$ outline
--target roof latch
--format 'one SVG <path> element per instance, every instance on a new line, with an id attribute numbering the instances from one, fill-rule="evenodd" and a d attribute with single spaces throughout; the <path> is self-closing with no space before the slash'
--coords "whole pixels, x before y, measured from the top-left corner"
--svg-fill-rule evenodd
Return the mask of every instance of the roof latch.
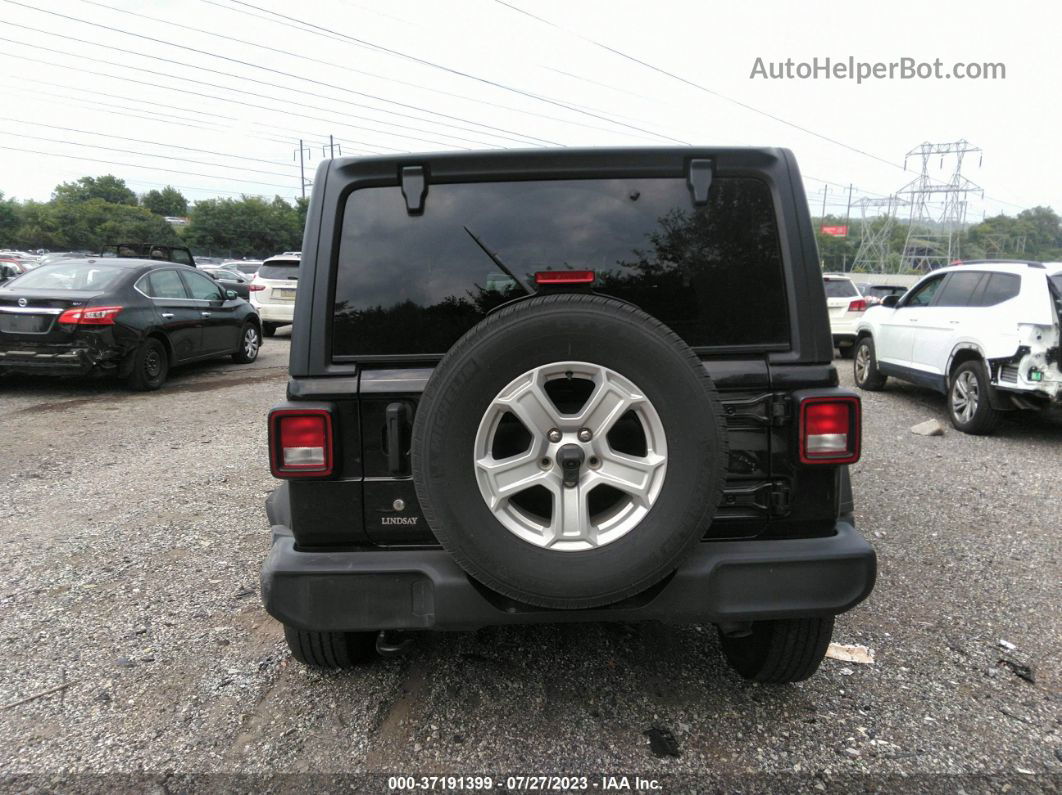
<path id="1" fill-rule="evenodd" d="M 418 215 L 423 213 L 424 201 L 427 191 L 427 182 L 424 166 L 409 166 L 401 168 L 401 189 L 405 198 L 408 215 Z"/>
<path id="2" fill-rule="evenodd" d="M 689 162 L 688 183 L 693 199 L 694 206 L 702 206 L 708 204 L 708 197 L 713 175 L 712 169 L 714 164 L 708 159 L 694 159 Z"/>

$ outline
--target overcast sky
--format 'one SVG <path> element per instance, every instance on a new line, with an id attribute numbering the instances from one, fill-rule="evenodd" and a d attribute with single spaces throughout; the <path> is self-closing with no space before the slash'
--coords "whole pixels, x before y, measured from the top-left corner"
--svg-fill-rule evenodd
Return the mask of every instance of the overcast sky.
<path id="1" fill-rule="evenodd" d="M 341 0 L 0 0 L 0 192 L 20 198 L 46 199 L 57 183 L 84 175 L 115 173 L 140 192 L 172 183 L 192 199 L 244 193 L 292 198 L 300 193 L 295 151 L 302 136 L 311 174 L 331 133 L 345 155 L 466 148 L 574 145 L 772 145 L 793 148 L 804 172 L 813 213 L 826 210 L 843 216 L 851 183 L 855 197 L 888 195 L 916 176 L 920 161 L 903 171 L 904 153 L 923 142 L 966 140 L 984 151 L 967 156 L 963 174 L 985 189 L 986 198 L 971 196 L 969 220 L 1047 203 L 1062 211 L 1062 155 L 1059 151 L 1060 3 L 898 2 L 872 4 L 581 0 L 455 0 L 451 2 Z M 850 57 L 858 61 L 941 60 L 947 72 L 956 61 L 1003 63 L 1005 80 L 769 80 L 749 78 L 758 57 L 767 62 Z M 947 180 L 955 161 L 934 159 L 934 179 Z"/>

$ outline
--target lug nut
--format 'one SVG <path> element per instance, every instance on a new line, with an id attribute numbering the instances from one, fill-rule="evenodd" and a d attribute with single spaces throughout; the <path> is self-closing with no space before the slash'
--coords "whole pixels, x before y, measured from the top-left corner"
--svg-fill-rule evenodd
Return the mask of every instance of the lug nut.
<path id="1" fill-rule="evenodd" d="M 551 467 L 552 463 L 551 459 L 547 457 L 543 457 L 540 462 L 540 467 L 543 469 L 548 469 Z"/>
<path id="2" fill-rule="evenodd" d="M 577 436 L 580 442 L 589 442 L 592 437 L 592 432 L 587 428 L 583 428 L 578 431 Z"/>
<path id="3" fill-rule="evenodd" d="M 591 456 L 588 461 L 588 465 L 592 468 L 596 468 L 600 466 L 600 462 L 598 458 Z"/>
<path id="4" fill-rule="evenodd" d="M 561 441 L 562 437 L 561 431 L 555 428 L 547 432 L 547 437 L 549 441 L 555 443 Z"/>

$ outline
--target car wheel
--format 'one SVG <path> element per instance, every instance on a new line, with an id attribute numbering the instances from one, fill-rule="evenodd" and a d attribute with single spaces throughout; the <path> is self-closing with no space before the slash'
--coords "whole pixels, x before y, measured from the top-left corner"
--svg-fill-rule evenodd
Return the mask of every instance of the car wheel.
<path id="1" fill-rule="evenodd" d="M 854 380 L 860 388 L 869 391 L 880 391 L 885 385 L 888 376 L 882 375 L 878 369 L 873 338 L 866 336 L 859 339 L 854 346 L 853 367 Z"/>
<path id="2" fill-rule="evenodd" d="M 127 384 L 131 389 L 139 391 L 151 391 L 159 389 L 167 378 L 169 366 L 168 353 L 162 342 L 156 338 L 150 337 L 145 340 L 134 354 L 132 368 L 127 379 Z"/>
<path id="3" fill-rule="evenodd" d="M 570 609 L 607 605 L 640 593 L 672 573 L 698 543 L 721 500 L 727 455 L 724 415 L 713 383 L 696 355 L 665 325 L 630 305 L 601 296 L 564 294 L 530 298 L 494 313 L 460 339 L 435 369 L 419 403 L 412 440 L 413 479 L 423 513 L 440 543 L 475 580 L 515 600 L 542 607 Z"/>
<path id="4" fill-rule="evenodd" d="M 262 331 L 265 337 L 273 337 L 278 329 L 278 325 L 271 323 L 263 323 L 262 327 Z"/>
<path id="5" fill-rule="evenodd" d="M 737 637 L 719 632 L 723 654 L 730 667 L 743 677 L 756 682 L 781 684 L 802 681 L 815 673 L 824 657 L 832 637 L 834 618 L 830 616 L 823 618 L 790 619 L 754 622 L 749 634 Z"/>
<path id="6" fill-rule="evenodd" d="M 997 427 L 1001 414 L 991 406 L 989 400 L 989 388 L 983 363 L 979 360 L 971 360 L 960 365 L 951 378 L 948 395 L 948 413 L 954 427 L 965 433 L 975 435 L 984 435 L 990 433 Z"/>
<path id="7" fill-rule="evenodd" d="M 252 323 L 247 323 L 242 330 L 240 340 L 240 347 L 232 356 L 233 362 L 244 364 L 253 362 L 257 359 L 261 345 L 261 335 L 257 326 Z"/>
<path id="8" fill-rule="evenodd" d="M 347 669 L 372 660 L 377 656 L 375 646 L 377 633 L 373 631 L 363 632 L 323 632 L 303 630 L 284 625 L 285 639 L 293 657 L 298 661 L 309 666 L 331 669 Z"/>

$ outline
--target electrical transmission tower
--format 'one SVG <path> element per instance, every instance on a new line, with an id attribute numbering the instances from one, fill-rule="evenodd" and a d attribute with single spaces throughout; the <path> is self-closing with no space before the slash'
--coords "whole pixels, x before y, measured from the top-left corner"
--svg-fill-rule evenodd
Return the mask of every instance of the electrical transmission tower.
<path id="1" fill-rule="evenodd" d="M 921 158 L 922 166 L 920 175 L 899 190 L 896 194 L 909 197 L 911 209 L 908 232 L 902 257 L 903 270 L 928 271 L 945 266 L 960 256 L 959 244 L 960 234 L 964 227 L 968 196 L 972 193 L 984 194 L 983 189 L 961 174 L 965 155 L 976 153 L 980 156 L 982 150 L 963 139 L 954 142 L 940 143 L 923 143 L 905 155 L 905 167 L 908 158 Z M 940 158 L 939 170 L 944 170 L 945 157 L 954 158 L 954 168 L 946 182 L 941 182 L 930 175 L 931 159 Z M 934 210 L 934 199 L 942 199 L 942 209 Z"/>
<path id="2" fill-rule="evenodd" d="M 857 202 L 861 212 L 860 246 L 853 262 L 853 270 L 876 273 L 890 273 L 888 260 L 891 236 L 896 222 L 899 208 L 909 203 L 895 194 L 884 198 L 863 198 Z M 884 208 L 884 212 L 871 214 L 867 211 Z"/>

